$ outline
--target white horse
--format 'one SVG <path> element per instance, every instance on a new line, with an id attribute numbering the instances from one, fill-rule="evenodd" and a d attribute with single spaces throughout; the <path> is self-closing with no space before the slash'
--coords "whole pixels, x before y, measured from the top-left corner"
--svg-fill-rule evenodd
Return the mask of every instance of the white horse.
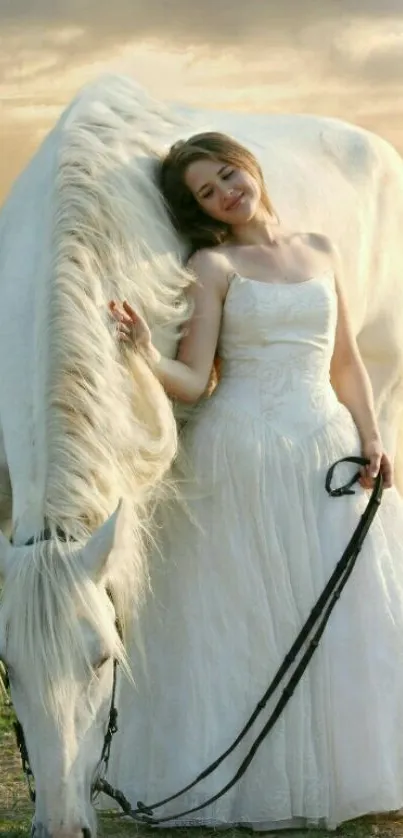
<path id="1" fill-rule="evenodd" d="M 126 659 L 115 626 L 116 615 L 136 637 L 135 619 L 147 581 L 145 553 L 151 504 L 157 499 L 176 448 L 176 429 L 172 407 L 140 356 L 122 355 L 108 324 L 107 299 L 125 297 L 147 316 L 160 346 L 174 350 L 178 329 L 188 316 L 183 291 L 190 278 L 182 267 L 184 248 L 174 235 L 153 178 L 159 155 L 177 138 L 208 127 L 229 132 L 248 145 L 261 162 L 271 198 L 284 222 L 295 228 L 325 232 L 339 245 L 344 262 L 347 293 L 355 329 L 373 384 L 380 423 L 388 450 L 394 455 L 402 422 L 403 346 L 403 296 L 401 234 L 403 227 L 403 164 L 396 152 L 380 138 L 334 120 L 299 116 L 252 116 L 165 110 L 129 80 L 109 77 L 85 89 L 70 107 L 12 191 L 0 220 L 0 432 L 2 441 L 1 492 L 4 528 L 12 495 L 12 544 L 3 536 L 0 543 L 0 564 L 5 580 L 0 615 L 0 655 L 8 664 L 14 703 L 24 729 L 37 787 L 34 833 L 41 838 L 76 838 L 96 834 L 89 793 L 102 746 L 112 685 L 112 658 Z M 121 496 L 125 506 L 111 514 Z M 129 680 L 123 680 L 122 690 L 132 690 Z M 36 534 L 35 545 L 25 545 Z"/>

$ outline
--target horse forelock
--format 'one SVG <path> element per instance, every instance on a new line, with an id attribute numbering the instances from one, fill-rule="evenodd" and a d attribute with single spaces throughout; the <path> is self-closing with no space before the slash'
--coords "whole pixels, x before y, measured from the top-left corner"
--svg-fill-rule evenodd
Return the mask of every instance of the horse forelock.
<path id="1" fill-rule="evenodd" d="M 67 549 L 65 544 L 54 541 L 36 543 L 30 562 L 22 555 L 15 559 L 3 589 L 1 615 L 6 641 L 7 658 L 17 667 L 17 671 L 26 678 L 31 693 L 40 699 L 43 706 L 59 716 L 70 699 L 79 675 L 86 672 L 88 679 L 93 673 L 93 662 L 86 643 L 83 626 L 86 622 L 96 633 L 103 648 L 126 666 L 125 652 L 107 599 L 98 586 L 86 575 L 79 552 Z M 120 599 L 117 595 L 115 614 L 119 617 Z"/>

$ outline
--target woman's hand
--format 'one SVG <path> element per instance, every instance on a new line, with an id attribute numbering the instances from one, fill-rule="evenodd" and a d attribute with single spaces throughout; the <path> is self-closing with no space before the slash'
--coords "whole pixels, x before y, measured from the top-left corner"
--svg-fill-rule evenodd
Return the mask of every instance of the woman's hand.
<path id="1" fill-rule="evenodd" d="M 109 304 L 109 309 L 113 317 L 117 322 L 117 336 L 120 341 L 130 344 L 144 355 L 146 359 L 153 362 L 158 362 L 159 354 L 153 344 L 150 330 L 145 320 L 125 301 L 121 305 L 112 299 Z"/>
<path id="2" fill-rule="evenodd" d="M 393 468 L 388 456 L 384 451 L 380 438 L 376 438 L 364 443 L 362 447 L 362 456 L 366 458 L 370 461 L 368 466 L 361 468 L 361 474 L 360 483 L 364 488 L 369 489 L 373 488 L 374 480 L 380 471 L 383 477 L 385 488 L 390 488 L 393 483 Z"/>

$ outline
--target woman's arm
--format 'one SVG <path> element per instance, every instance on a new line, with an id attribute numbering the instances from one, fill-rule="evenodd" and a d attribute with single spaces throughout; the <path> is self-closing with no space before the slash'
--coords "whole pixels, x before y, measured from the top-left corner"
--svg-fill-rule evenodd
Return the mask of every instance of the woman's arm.
<path id="1" fill-rule="evenodd" d="M 332 247 L 332 255 L 334 262 L 338 303 L 338 316 L 334 349 L 330 372 L 331 382 L 338 398 L 348 409 L 354 420 L 360 436 L 363 455 L 370 459 L 370 464 L 363 476 L 363 483 L 367 486 L 372 485 L 372 481 L 381 467 L 386 487 L 392 485 L 392 467 L 383 449 L 374 407 L 373 392 L 369 377 L 361 357 L 357 343 L 351 325 L 346 302 L 341 282 L 341 260 L 336 250 Z"/>
<path id="2" fill-rule="evenodd" d="M 133 340 L 135 344 L 149 358 L 155 373 L 169 396 L 186 403 L 196 403 L 203 395 L 208 385 L 216 351 L 221 322 L 223 303 L 226 291 L 226 274 L 221 256 L 213 251 L 201 251 L 192 258 L 191 266 L 196 276 L 196 281 L 190 289 L 193 300 L 193 313 L 187 327 L 186 334 L 181 341 L 176 360 L 163 357 L 152 345 L 150 332 L 146 324 L 126 302 L 123 311 L 113 303 L 110 310 L 120 324 L 122 339 Z"/>

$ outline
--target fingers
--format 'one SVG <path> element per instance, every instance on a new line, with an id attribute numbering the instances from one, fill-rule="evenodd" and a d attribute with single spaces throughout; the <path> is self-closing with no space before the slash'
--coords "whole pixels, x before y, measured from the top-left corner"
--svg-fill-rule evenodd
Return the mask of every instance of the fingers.
<path id="1" fill-rule="evenodd" d="M 130 341 L 138 348 L 144 349 L 148 351 L 152 351 L 151 338 L 151 333 L 147 324 L 143 319 L 132 307 L 125 299 L 121 305 L 114 300 L 110 300 L 108 306 L 111 316 L 117 321 L 116 334 L 119 340 Z"/>
<path id="2" fill-rule="evenodd" d="M 108 307 L 113 319 L 117 321 L 116 328 L 116 335 L 119 341 L 132 342 L 134 338 L 133 329 L 133 323 L 131 318 L 121 310 L 115 300 L 109 300 Z"/>
<path id="3" fill-rule="evenodd" d="M 119 321 L 129 326 L 132 326 L 139 323 L 139 317 L 135 311 L 125 299 L 120 307 L 114 300 L 111 300 L 108 305 L 109 310 L 115 320 Z"/>
<path id="4" fill-rule="evenodd" d="M 133 322 L 134 322 L 138 319 L 138 315 L 135 311 L 125 299 L 123 302 L 123 308 Z"/>
<path id="5" fill-rule="evenodd" d="M 125 325 L 130 328 L 134 325 L 133 319 L 119 309 L 115 303 L 112 307 L 110 303 L 109 309 L 112 316 L 116 321 Z"/>
<path id="6" fill-rule="evenodd" d="M 375 478 L 379 472 L 381 461 L 381 453 L 375 453 L 371 455 L 369 464 L 367 467 L 368 474 L 370 478 Z"/>
<path id="7" fill-rule="evenodd" d="M 367 465 L 360 468 L 360 475 L 359 482 L 361 486 L 365 489 L 370 489 L 373 487 L 375 478 L 378 473 L 381 456 L 378 452 L 374 452 L 368 454 L 369 461 Z"/>
<path id="8" fill-rule="evenodd" d="M 108 304 L 109 311 L 116 320 L 120 320 L 122 318 L 123 314 L 115 300 L 111 300 Z"/>
<path id="9" fill-rule="evenodd" d="M 360 477 L 359 482 L 361 486 L 365 489 L 371 489 L 373 486 L 373 479 L 365 475 L 364 475 Z"/>
<path id="10" fill-rule="evenodd" d="M 384 483 L 384 488 L 390 488 L 393 484 L 393 468 L 387 456 L 385 454 L 380 457 L 378 456 L 372 458 L 368 466 L 361 469 L 361 474 L 359 482 L 362 487 L 366 489 L 372 489 L 374 484 L 374 480 L 380 470 L 381 471 Z"/>
<path id="11" fill-rule="evenodd" d="M 360 469 L 361 476 L 359 481 L 361 485 L 365 488 L 372 488 L 374 480 L 379 472 L 381 461 L 381 454 L 377 452 L 370 454 L 369 463 Z"/>

